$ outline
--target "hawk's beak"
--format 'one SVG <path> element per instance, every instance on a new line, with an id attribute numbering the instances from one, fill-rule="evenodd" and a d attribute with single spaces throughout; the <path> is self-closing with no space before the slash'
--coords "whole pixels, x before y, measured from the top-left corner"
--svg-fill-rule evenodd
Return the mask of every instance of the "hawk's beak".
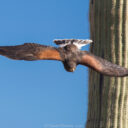
<path id="1" fill-rule="evenodd" d="M 72 72 L 74 72 L 76 68 L 72 68 L 71 71 Z"/>

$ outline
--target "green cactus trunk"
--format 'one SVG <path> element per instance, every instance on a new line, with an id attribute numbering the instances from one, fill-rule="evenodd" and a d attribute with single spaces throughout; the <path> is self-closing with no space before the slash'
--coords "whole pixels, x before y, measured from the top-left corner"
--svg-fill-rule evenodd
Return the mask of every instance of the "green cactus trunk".
<path id="1" fill-rule="evenodd" d="M 90 0 L 90 23 L 91 39 L 93 39 L 94 43 L 89 50 L 93 53 L 112 62 L 123 66 L 128 68 L 128 0 Z M 128 77 L 120 78 L 119 78 L 104 76 L 94 71 L 90 70 L 89 83 L 89 92 L 88 115 L 86 124 L 86 128 L 128 128 Z"/>

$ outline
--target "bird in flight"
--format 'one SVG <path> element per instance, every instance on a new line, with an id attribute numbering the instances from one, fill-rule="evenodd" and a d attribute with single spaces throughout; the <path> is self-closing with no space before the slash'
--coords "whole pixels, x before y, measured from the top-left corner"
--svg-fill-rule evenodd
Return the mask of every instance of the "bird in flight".
<path id="1" fill-rule="evenodd" d="M 81 47 L 86 45 L 93 42 L 90 40 L 70 39 L 57 39 L 53 41 L 55 42 L 54 43 L 59 46 L 58 48 L 44 45 L 39 44 L 35 43 L 24 43 L 23 45 L 9 46 L 0 46 L 0 55 L 5 56 L 12 59 L 17 60 L 25 60 L 29 61 L 40 60 L 54 60 L 61 61 L 63 64 L 66 71 L 70 72 L 74 72 L 77 66 L 77 65 L 81 64 L 82 65 L 87 66 L 92 69 L 100 73 L 105 75 L 119 77 L 128 76 L 128 69 L 112 63 L 106 60 L 92 54 L 86 51 L 84 51 L 80 50 Z"/>

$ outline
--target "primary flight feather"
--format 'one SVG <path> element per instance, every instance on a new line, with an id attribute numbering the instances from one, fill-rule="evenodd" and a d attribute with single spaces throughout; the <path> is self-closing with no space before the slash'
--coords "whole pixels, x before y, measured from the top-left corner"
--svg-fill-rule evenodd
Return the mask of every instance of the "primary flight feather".
<path id="1" fill-rule="evenodd" d="M 92 69 L 102 74 L 110 76 L 114 76 L 119 77 L 128 76 L 128 69 L 112 63 L 106 60 L 96 56 L 86 51 L 81 51 L 80 48 L 85 45 L 92 42 L 92 40 L 86 40 L 68 39 L 64 39 L 60 40 L 54 40 L 55 43 L 61 47 L 57 48 L 49 46 L 42 45 L 34 43 L 26 43 L 22 45 L 12 46 L 0 46 L 0 55 L 2 55 L 12 59 L 19 60 L 25 60 L 29 61 L 40 60 L 55 60 L 62 61 L 62 62 L 64 65 L 64 67 L 67 71 L 72 72 L 75 70 L 77 65 L 79 64 L 90 67 Z"/>

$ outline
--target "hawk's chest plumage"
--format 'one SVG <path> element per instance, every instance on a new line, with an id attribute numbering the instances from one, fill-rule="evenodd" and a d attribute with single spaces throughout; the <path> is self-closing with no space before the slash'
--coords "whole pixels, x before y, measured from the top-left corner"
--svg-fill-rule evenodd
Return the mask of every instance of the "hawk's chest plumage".
<path id="1" fill-rule="evenodd" d="M 62 61 L 64 65 L 64 68 L 69 72 L 73 72 L 75 70 L 78 63 L 79 57 L 79 51 L 80 51 L 75 45 L 71 44 L 69 45 L 64 46 L 66 47 L 60 48 L 64 51 L 62 52 L 64 55 L 64 61 Z"/>

